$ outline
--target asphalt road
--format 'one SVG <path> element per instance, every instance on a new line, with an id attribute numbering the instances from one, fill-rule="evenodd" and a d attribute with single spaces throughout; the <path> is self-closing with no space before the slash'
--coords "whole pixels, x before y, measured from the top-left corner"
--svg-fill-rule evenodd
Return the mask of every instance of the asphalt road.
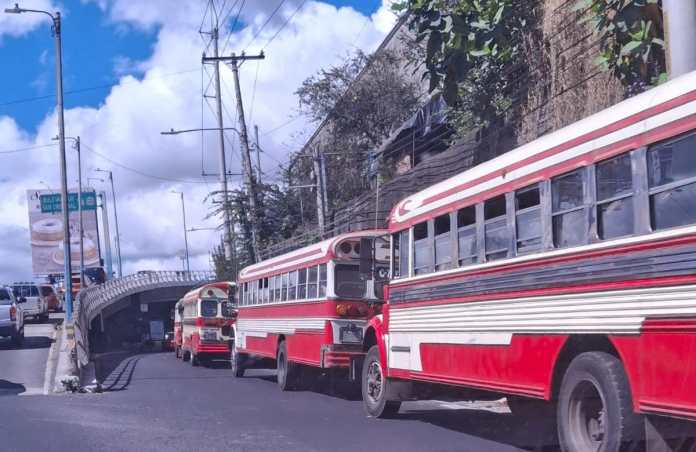
<path id="1" fill-rule="evenodd" d="M 44 380 L 49 350 L 55 336 L 55 324 L 62 322 L 63 314 L 52 314 L 48 323 L 40 323 L 34 320 L 30 320 L 25 323 L 25 339 L 22 347 L 14 347 L 8 339 L 0 339 L 0 396 L 20 394 L 24 395 L 43 394 Z"/>
<path id="2" fill-rule="evenodd" d="M 283 393 L 278 390 L 272 371 L 252 370 L 249 376 L 239 380 L 232 378 L 227 367 L 196 368 L 175 359 L 172 353 L 155 353 L 127 357 L 115 368 L 106 381 L 107 393 L 18 397 L 3 397 L 0 403 L 0 443 L 3 451 L 151 451 L 350 451 L 377 450 L 388 451 L 493 451 L 542 450 L 543 437 L 530 423 L 533 416 L 512 416 L 501 403 L 469 404 L 434 402 L 406 402 L 396 419 L 380 420 L 368 418 L 362 410 L 361 402 L 328 392 L 304 391 Z M 488 411 L 472 409 L 488 406 Z"/>

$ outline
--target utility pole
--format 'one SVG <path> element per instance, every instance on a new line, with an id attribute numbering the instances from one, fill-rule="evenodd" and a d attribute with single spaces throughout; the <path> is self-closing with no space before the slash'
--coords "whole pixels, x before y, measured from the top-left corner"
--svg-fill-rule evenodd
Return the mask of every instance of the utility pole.
<path id="1" fill-rule="evenodd" d="M 218 134 L 220 179 L 221 189 L 223 197 L 223 220 L 224 224 L 223 241 L 224 254 L 227 261 L 232 262 L 234 258 L 232 232 L 233 225 L 231 217 L 227 176 L 224 137 L 224 131 L 219 64 L 219 48 L 219 35 L 217 21 L 212 31 L 214 78 L 215 90 L 216 112 L 218 128 Z M 202 60 L 206 64 L 206 58 L 204 53 Z"/>
<path id="2" fill-rule="evenodd" d="M 103 170 L 98 168 L 94 170 L 98 172 L 108 173 L 112 191 L 112 198 L 114 214 L 115 225 L 116 233 L 116 246 L 117 258 L 118 278 L 123 277 L 122 267 L 122 263 L 120 245 L 120 238 L 118 218 L 117 213 L 116 196 L 115 191 L 112 171 L 108 170 Z"/>
<path id="3" fill-rule="evenodd" d="M 324 164 L 323 157 L 320 151 L 315 147 L 313 150 L 313 165 L 316 182 L 316 193 L 317 215 L 319 230 L 322 238 L 326 231 L 326 202 L 325 198 L 326 194 L 324 176 L 325 178 L 325 173 L 323 169 Z"/>
<path id="4" fill-rule="evenodd" d="M 111 248 L 111 243 L 109 227 L 108 216 L 108 212 L 106 202 L 106 194 L 100 191 L 99 196 L 101 202 L 100 205 L 102 212 L 102 221 L 104 232 L 104 239 L 106 258 L 106 268 L 107 280 L 113 278 L 113 270 Z"/>
<path id="5" fill-rule="evenodd" d="M 171 190 L 172 193 L 180 195 L 181 204 L 182 210 L 182 216 L 184 233 L 185 251 L 185 271 L 190 272 L 189 252 L 188 239 L 187 237 L 188 231 L 186 223 L 186 215 L 185 206 L 184 195 L 183 191 Z"/>
<path id="6" fill-rule="evenodd" d="M 261 168 L 260 155 L 261 151 L 259 142 L 258 125 L 254 124 L 255 140 L 256 155 L 257 161 L 257 170 L 258 180 L 261 181 L 262 173 Z"/>
<path id="7" fill-rule="evenodd" d="M 78 208 L 80 235 L 79 239 L 80 255 L 80 288 L 81 290 L 85 288 L 84 272 L 84 227 L 82 207 L 82 183 L 81 160 L 81 155 L 80 138 L 79 136 L 74 140 L 78 159 Z"/>
<path id="8" fill-rule="evenodd" d="M 214 35 L 214 57 L 203 57 L 203 62 L 214 62 L 217 69 L 220 61 L 229 62 L 232 71 L 235 87 L 236 100 L 237 106 L 237 113 L 239 120 L 239 134 L 242 151 L 242 160 L 245 176 L 250 207 L 249 218 L 251 226 L 253 259 L 254 263 L 258 260 L 259 254 L 258 237 L 259 239 L 257 197 L 247 131 L 239 81 L 238 66 L 238 61 L 265 59 L 264 53 L 248 56 L 243 54 L 238 56 L 234 54 L 230 56 L 219 56 L 217 46 L 217 28 L 213 31 Z M 216 72 L 216 87 L 219 86 L 219 72 Z M 221 103 L 219 91 L 218 92 L 218 106 Z M 221 106 L 218 112 L 221 122 Z M 220 127 L 222 130 L 222 125 L 220 122 Z"/>

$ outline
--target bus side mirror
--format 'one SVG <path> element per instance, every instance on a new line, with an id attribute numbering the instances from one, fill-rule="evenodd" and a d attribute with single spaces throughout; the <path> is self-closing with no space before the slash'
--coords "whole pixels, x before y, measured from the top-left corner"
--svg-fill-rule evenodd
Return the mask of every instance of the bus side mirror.
<path id="1" fill-rule="evenodd" d="M 373 267 L 373 241 L 369 238 L 361 238 L 360 243 L 360 248 L 359 271 L 361 277 L 365 279 L 369 279 L 372 277 Z"/>

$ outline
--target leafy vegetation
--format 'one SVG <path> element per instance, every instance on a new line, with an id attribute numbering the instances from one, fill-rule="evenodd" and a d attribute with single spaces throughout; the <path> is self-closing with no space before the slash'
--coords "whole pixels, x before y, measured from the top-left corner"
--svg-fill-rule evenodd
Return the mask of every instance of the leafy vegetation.
<path id="1" fill-rule="evenodd" d="M 664 46 L 664 34 L 661 3 L 657 0 L 580 0 L 574 9 L 588 13 L 587 17 L 600 37 L 601 54 L 596 62 L 606 70 L 613 72 L 627 88 L 629 95 L 643 91 L 648 85 L 654 85 L 666 80 Z"/>

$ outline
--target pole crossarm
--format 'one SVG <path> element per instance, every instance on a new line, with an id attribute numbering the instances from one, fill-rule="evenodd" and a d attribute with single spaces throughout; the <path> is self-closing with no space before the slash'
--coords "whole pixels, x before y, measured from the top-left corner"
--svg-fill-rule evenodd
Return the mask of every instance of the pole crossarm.
<path id="1" fill-rule="evenodd" d="M 176 135 L 186 133 L 204 131 L 213 131 L 230 130 L 238 134 L 240 133 L 239 130 L 233 127 L 224 127 L 220 128 L 198 128 L 179 130 L 171 129 L 168 131 L 162 131 L 160 135 Z"/>
<path id="2" fill-rule="evenodd" d="M 218 56 L 208 57 L 204 54 L 202 58 L 202 63 L 225 62 L 236 62 L 248 60 L 261 60 L 265 59 L 265 55 L 262 51 L 259 55 L 246 55 L 242 53 L 241 55 L 237 55 L 233 54 L 229 56 Z"/>

